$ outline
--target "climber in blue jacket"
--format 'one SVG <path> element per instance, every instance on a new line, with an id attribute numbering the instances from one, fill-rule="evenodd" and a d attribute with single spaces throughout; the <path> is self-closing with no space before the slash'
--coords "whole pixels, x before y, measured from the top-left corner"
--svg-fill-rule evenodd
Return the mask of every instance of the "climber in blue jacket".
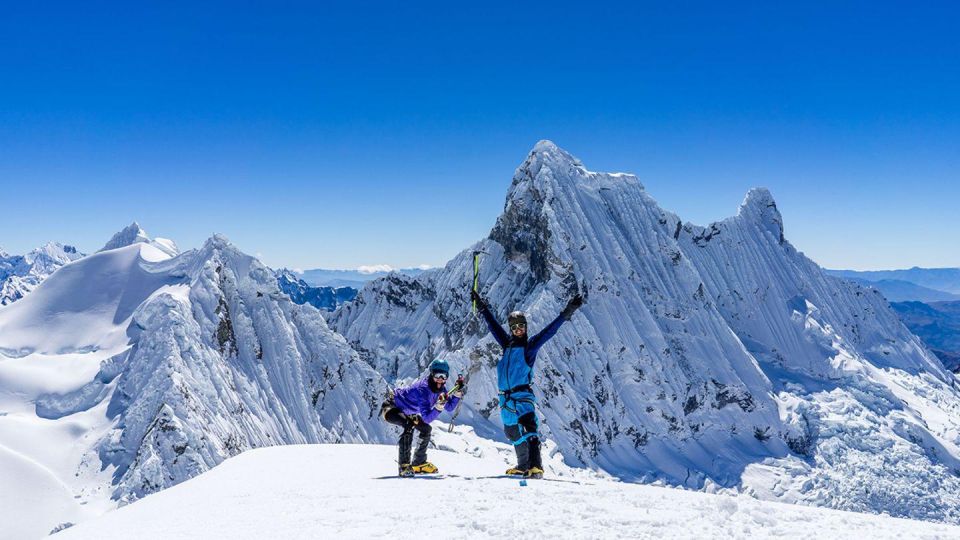
<path id="1" fill-rule="evenodd" d="M 545 342 L 555 335 L 564 321 L 570 320 L 575 312 L 583 304 L 584 298 L 578 294 L 571 299 L 561 314 L 543 330 L 531 338 L 527 339 L 527 321 L 523 312 L 515 311 L 508 315 L 509 335 L 496 320 L 483 299 L 476 291 L 471 291 L 471 297 L 496 340 L 503 349 L 503 354 L 497 365 L 497 373 L 500 411 L 505 433 L 514 446 L 517 456 L 517 465 L 505 472 L 509 475 L 520 475 L 531 478 L 542 478 L 543 470 L 540 448 L 539 424 L 535 411 L 536 400 L 531 387 L 533 366 L 538 352 Z"/>

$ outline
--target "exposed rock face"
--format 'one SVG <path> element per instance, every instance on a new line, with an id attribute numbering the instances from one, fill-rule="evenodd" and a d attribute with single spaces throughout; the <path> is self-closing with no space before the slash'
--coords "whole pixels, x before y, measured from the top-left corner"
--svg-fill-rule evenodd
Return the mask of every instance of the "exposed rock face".
<path id="1" fill-rule="evenodd" d="M 335 287 L 325 286 L 313 287 L 300 278 L 292 271 L 284 269 L 274 271 L 279 286 L 282 291 L 290 296 L 291 300 L 298 304 L 309 304 L 325 312 L 331 312 L 341 305 L 353 300 L 359 290 L 351 287 Z"/>
<path id="2" fill-rule="evenodd" d="M 501 321 L 511 309 L 526 310 L 533 333 L 551 320 L 574 293 L 584 293 L 588 302 L 541 352 L 534 381 L 545 431 L 571 463 L 598 467 L 628 479 L 659 480 L 700 487 L 708 481 L 748 490 L 762 497 L 927 518 L 938 515 L 956 519 L 957 438 L 960 401 L 950 374 L 899 321 L 879 294 L 828 276 L 787 242 L 781 216 L 769 191 L 752 189 L 735 217 L 701 228 L 661 209 L 633 175 L 594 173 L 552 143 L 542 141 L 515 172 L 503 212 L 489 236 L 439 268 L 413 278 L 393 275 L 366 285 L 355 300 L 328 320 L 369 363 L 389 379 L 413 377 L 438 355 L 473 373 L 464 416 L 479 432 L 499 437 L 494 368 L 500 351 L 471 309 L 467 294 L 472 282 L 472 252 L 482 250 L 480 289 Z M 891 460 L 911 474 L 891 473 Z M 863 492 L 864 481 L 882 491 Z M 922 503 L 903 504 L 910 497 Z"/>

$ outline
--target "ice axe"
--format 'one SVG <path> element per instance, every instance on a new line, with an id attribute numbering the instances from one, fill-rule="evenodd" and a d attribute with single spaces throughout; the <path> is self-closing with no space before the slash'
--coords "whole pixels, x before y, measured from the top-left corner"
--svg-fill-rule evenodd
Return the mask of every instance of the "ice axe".
<path id="1" fill-rule="evenodd" d="M 480 250 L 473 250 L 473 291 L 479 293 L 478 286 L 479 288 L 479 266 L 480 254 L 488 254 L 484 251 Z M 477 312 L 477 305 L 476 300 L 473 300 L 472 305 L 474 314 Z"/>

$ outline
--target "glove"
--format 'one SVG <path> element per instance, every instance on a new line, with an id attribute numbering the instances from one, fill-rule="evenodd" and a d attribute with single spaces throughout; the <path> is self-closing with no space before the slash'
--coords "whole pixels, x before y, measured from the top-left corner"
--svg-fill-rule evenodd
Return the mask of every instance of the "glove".
<path id="1" fill-rule="evenodd" d="M 486 303 L 476 290 L 471 290 L 470 296 L 471 300 L 475 302 L 478 309 L 486 309 L 487 307 Z"/>
<path id="2" fill-rule="evenodd" d="M 451 393 L 451 395 L 458 398 L 462 398 L 465 392 L 465 383 L 463 375 L 458 375 L 458 378 Z"/>
<path id="3" fill-rule="evenodd" d="M 436 403 L 433 408 L 437 410 L 443 412 L 445 404 L 447 400 L 447 397 L 445 393 L 441 393 Z"/>
<path id="4" fill-rule="evenodd" d="M 570 320 L 575 312 L 583 305 L 584 301 L 582 295 L 578 294 L 572 298 L 562 312 L 562 316 L 567 320 Z"/>

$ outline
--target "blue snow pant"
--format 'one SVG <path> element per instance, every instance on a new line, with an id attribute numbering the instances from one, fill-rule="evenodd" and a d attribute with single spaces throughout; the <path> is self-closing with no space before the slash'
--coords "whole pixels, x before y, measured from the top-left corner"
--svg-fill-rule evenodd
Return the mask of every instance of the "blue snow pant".
<path id="1" fill-rule="evenodd" d="M 535 411 L 535 397 L 533 393 L 528 391 L 517 391 L 515 392 L 502 392 L 499 396 L 499 402 L 501 418 L 506 436 L 514 445 L 517 455 L 517 468 L 524 471 L 534 467 L 543 469 L 540 449 L 539 424 Z"/>

